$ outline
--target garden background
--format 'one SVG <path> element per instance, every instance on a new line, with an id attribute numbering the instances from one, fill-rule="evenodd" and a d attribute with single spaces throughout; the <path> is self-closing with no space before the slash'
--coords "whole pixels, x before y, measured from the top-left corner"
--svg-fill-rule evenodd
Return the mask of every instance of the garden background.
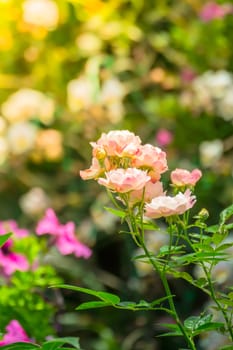
<path id="1" fill-rule="evenodd" d="M 146 265 L 138 264 L 131 258 L 138 252 L 128 236 L 117 233 L 122 229 L 121 222 L 103 208 L 108 205 L 108 198 L 100 186 L 91 181 L 83 182 L 78 172 L 89 167 L 92 151 L 89 142 L 97 140 L 103 132 L 114 130 L 129 130 L 135 132 L 143 141 L 162 148 L 167 154 L 169 168 L 202 169 L 203 176 L 196 188 L 197 203 L 192 210 L 194 214 L 203 208 L 209 209 L 209 224 L 215 224 L 220 211 L 233 202 L 233 50 L 232 46 L 233 6 L 223 1 L 209 2 L 198 0 L 108 0 L 24 0 L 0 0 L 0 192 L 0 206 L 1 234 L 10 230 L 19 232 L 11 246 L 0 251 L 1 282 L 0 291 L 0 329 L 2 333 L 11 320 L 17 320 L 25 330 L 30 338 L 39 343 L 54 336 L 78 336 L 83 350 L 148 350 L 177 349 L 176 340 L 155 338 L 162 331 L 159 325 L 166 320 L 163 314 L 123 312 L 109 308 L 90 311 L 74 311 L 75 307 L 88 298 L 83 294 L 48 287 L 61 282 L 116 293 L 124 300 L 152 299 L 161 296 L 161 286 Z M 35 234 L 35 228 L 47 208 L 53 208 L 61 223 L 74 222 L 77 238 L 93 251 L 88 259 L 59 251 L 52 240 Z M 178 307 L 184 317 L 199 310 L 208 300 L 181 281 L 171 281 L 172 288 L 178 297 Z M 200 349 L 209 350 L 219 349 L 216 339 L 200 339 Z M 159 232 L 148 237 L 155 250 L 163 244 L 164 236 Z M 233 273 L 222 269 L 219 273 L 220 289 L 228 281 L 233 279 Z M 30 265 L 18 265 L 10 259 L 13 252 L 25 258 Z M 31 233 L 20 232 L 23 227 Z"/>

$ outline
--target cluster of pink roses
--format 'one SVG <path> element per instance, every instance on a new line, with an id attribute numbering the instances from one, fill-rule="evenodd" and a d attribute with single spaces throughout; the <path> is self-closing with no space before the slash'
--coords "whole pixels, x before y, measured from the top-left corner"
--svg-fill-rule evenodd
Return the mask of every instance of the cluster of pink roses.
<path id="1" fill-rule="evenodd" d="M 145 210 L 145 216 L 153 218 L 165 217 L 169 216 L 182 214 L 193 206 L 195 202 L 195 198 L 190 191 L 195 185 L 202 175 L 201 171 L 196 169 L 191 172 L 184 169 L 176 169 L 171 174 L 171 179 L 172 185 L 183 191 L 170 198 L 163 189 L 163 185 L 160 179 L 162 174 L 168 170 L 166 153 L 159 148 L 149 144 L 142 145 L 140 138 L 130 131 L 124 130 L 118 130 L 107 133 L 103 133 L 97 142 L 91 142 L 93 158 L 91 168 L 80 172 L 81 178 L 85 180 L 92 179 L 97 180 L 99 184 L 104 186 L 113 192 L 117 193 L 119 199 L 132 207 L 142 203 L 143 202 Z"/>

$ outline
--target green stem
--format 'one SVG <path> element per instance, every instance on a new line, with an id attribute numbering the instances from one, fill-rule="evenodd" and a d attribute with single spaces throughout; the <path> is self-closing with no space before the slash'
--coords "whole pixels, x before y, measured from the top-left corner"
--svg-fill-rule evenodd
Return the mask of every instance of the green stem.
<path id="1" fill-rule="evenodd" d="M 129 207 L 128 209 L 130 225 L 129 224 L 130 231 L 133 227 L 133 231 L 132 233 L 137 236 L 137 240 L 138 240 L 147 257 L 155 271 L 157 272 L 160 278 L 165 291 L 167 297 L 169 297 L 168 300 L 170 310 L 176 322 L 176 323 L 184 337 L 187 343 L 191 350 L 196 350 L 196 348 L 192 338 L 187 332 L 180 319 L 176 310 L 175 304 L 174 303 L 173 296 L 171 292 L 169 284 L 167 280 L 166 273 L 166 268 L 161 269 L 155 261 L 156 260 L 152 259 L 150 253 L 147 248 L 144 241 L 143 215 L 143 207 L 139 212 L 141 224 L 141 231 L 138 227 L 137 223 L 133 214 L 130 209 Z"/>
<path id="2" fill-rule="evenodd" d="M 190 347 L 190 349 L 195 350 L 196 348 L 194 343 L 192 339 L 186 331 L 177 313 L 173 298 L 168 281 L 167 280 L 164 268 L 163 271 L 157 266 L 156 262 L 152 259 L 150 254 L 144 242 L 141 242 L 142 247 L 151 264 L 154 268 L 157 273 L 158 273 L 164 288 L 166 294 L 169 298 L 168 297 L 169 306 L 175 320 L 187 343 Z"/>
<path id="3" fill-rule="evenodd" d="M 201 264 L 206 276 L 209 286 L 211 297 L 222 313 L 223 316 L 225 320 L 228 331 L 231 337 L 232 342 L 233 340 L 233 331 L 232 327 L 231 320 L 228 319 L 228 316 L 226 311 L 218 300 L 217 296 L 216 296 L 212 280 L 211 279 L 209 272 L 208 272 L 206 267 L 203 262 L 202 264 Z"/>

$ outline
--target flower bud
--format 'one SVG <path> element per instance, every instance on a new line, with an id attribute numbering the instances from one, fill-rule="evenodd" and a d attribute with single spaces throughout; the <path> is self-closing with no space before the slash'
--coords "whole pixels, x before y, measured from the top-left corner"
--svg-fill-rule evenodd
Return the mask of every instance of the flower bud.
<path id="1" fill-rule="evenodd" d="M 197 218 L 198 218 L 203 221 L 207 220 L 209 216 L 209 212 L 206 210 L 208 209 L 202 208 L 200 212 L 198 213 Z"/>

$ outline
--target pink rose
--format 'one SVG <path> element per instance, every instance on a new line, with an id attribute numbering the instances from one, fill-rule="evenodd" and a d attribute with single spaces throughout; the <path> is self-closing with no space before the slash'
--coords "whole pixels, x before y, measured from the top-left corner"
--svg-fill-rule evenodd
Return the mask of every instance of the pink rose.
<path id="1" fill-rule="evenodd" d="M 164 194 L 163 190 L 163 186 L 161 182 L 158 182 L 160 181 L 154 183 L 151 181 L 150 181 L 145 184 L 145 189 L 143 189 L 135 191 L 130 192 L 129 201 L 130 205 L 133 205 L 137 203 L 142 201 L 143 193 L 144 190 L 144 202 L 149 202 L 155 197 L 156 197 L 160 196 Z"/>
<path id="2" fill-rule="evenodd" d="M 166 153 L 161 150 L 160 148 L 156 147 L 153 146 L 149 144 L 146 144 L 139 147 L 137 154 L 133 161 L 133 165 L 136 167 L 140 167 L 144 169 L 145 168 L 149 170 L 149 174 L 154 182 L 159 180 L 161 176 L 161 174 L 165 172 L 168 169 L 166 157 Z"/>
<path id="3" fill-rule="evenodd" d="M 111 131 L 107 134 L 103 133 L 100 138 L 97 142 L 91 142 L 93 149 L 93 155 L 98 154 L 101 146 L 102 152 L 105 150 L 107 156 L 130 157 L 136 154 L 137 150 L 141 143 L 140 138 L 133 133 L 127 130 L 118 130 L 116 131 Z"/>
<path id="4" fill-rule="evenodd" d="M 99 184 L 104 186 L 115 192 L 121 193 L 125 193 L 131 191 L 140 190 L 145 186 L 147 182 L 151 180 L 150 176 L 147 175 L 147 172 L 139 169 L 134 168 L 130 168 L 126 169 L 118 168 L 119 169 L 108 171 L 110 172 L 106 172 L 106 178 L 99 178 L 98 181 Z"/>
<path id="5" fill-rule="evenodd" d="M 195 169 L 191 172 L 187 170 L 178 168 L 171 172 L 171 181 L 174 185 L 179 187 L 182 186 L 194 186 L 201 177 L 202 176 L 202 172 L 198 169 Z"/>
<path id="6" fill-rule="evenodd" d="M 168 196 L 160 196 L 152 199 L 152 201 L 145 206 L 145 216 L 152 218 L 168 217 L 169 216 L 182 214 L 189 209 L 192 208 L 195 203 L 196 199 L 196 197 L 191 195 L 190 189 L 185 191 L 187 192 L 183 193 L 179 192 L 176 196 L 172 197 Z"/>
<path id="7" fill-rule="evenodd" d="M 80 171 L 80 175 L 83 180 L 95 179 L 99 177 L 104 170 L 100 165 L 98 159 L 94 158 L 92 160 L 92 164 L 90 168 L 85 170 Z"/>

